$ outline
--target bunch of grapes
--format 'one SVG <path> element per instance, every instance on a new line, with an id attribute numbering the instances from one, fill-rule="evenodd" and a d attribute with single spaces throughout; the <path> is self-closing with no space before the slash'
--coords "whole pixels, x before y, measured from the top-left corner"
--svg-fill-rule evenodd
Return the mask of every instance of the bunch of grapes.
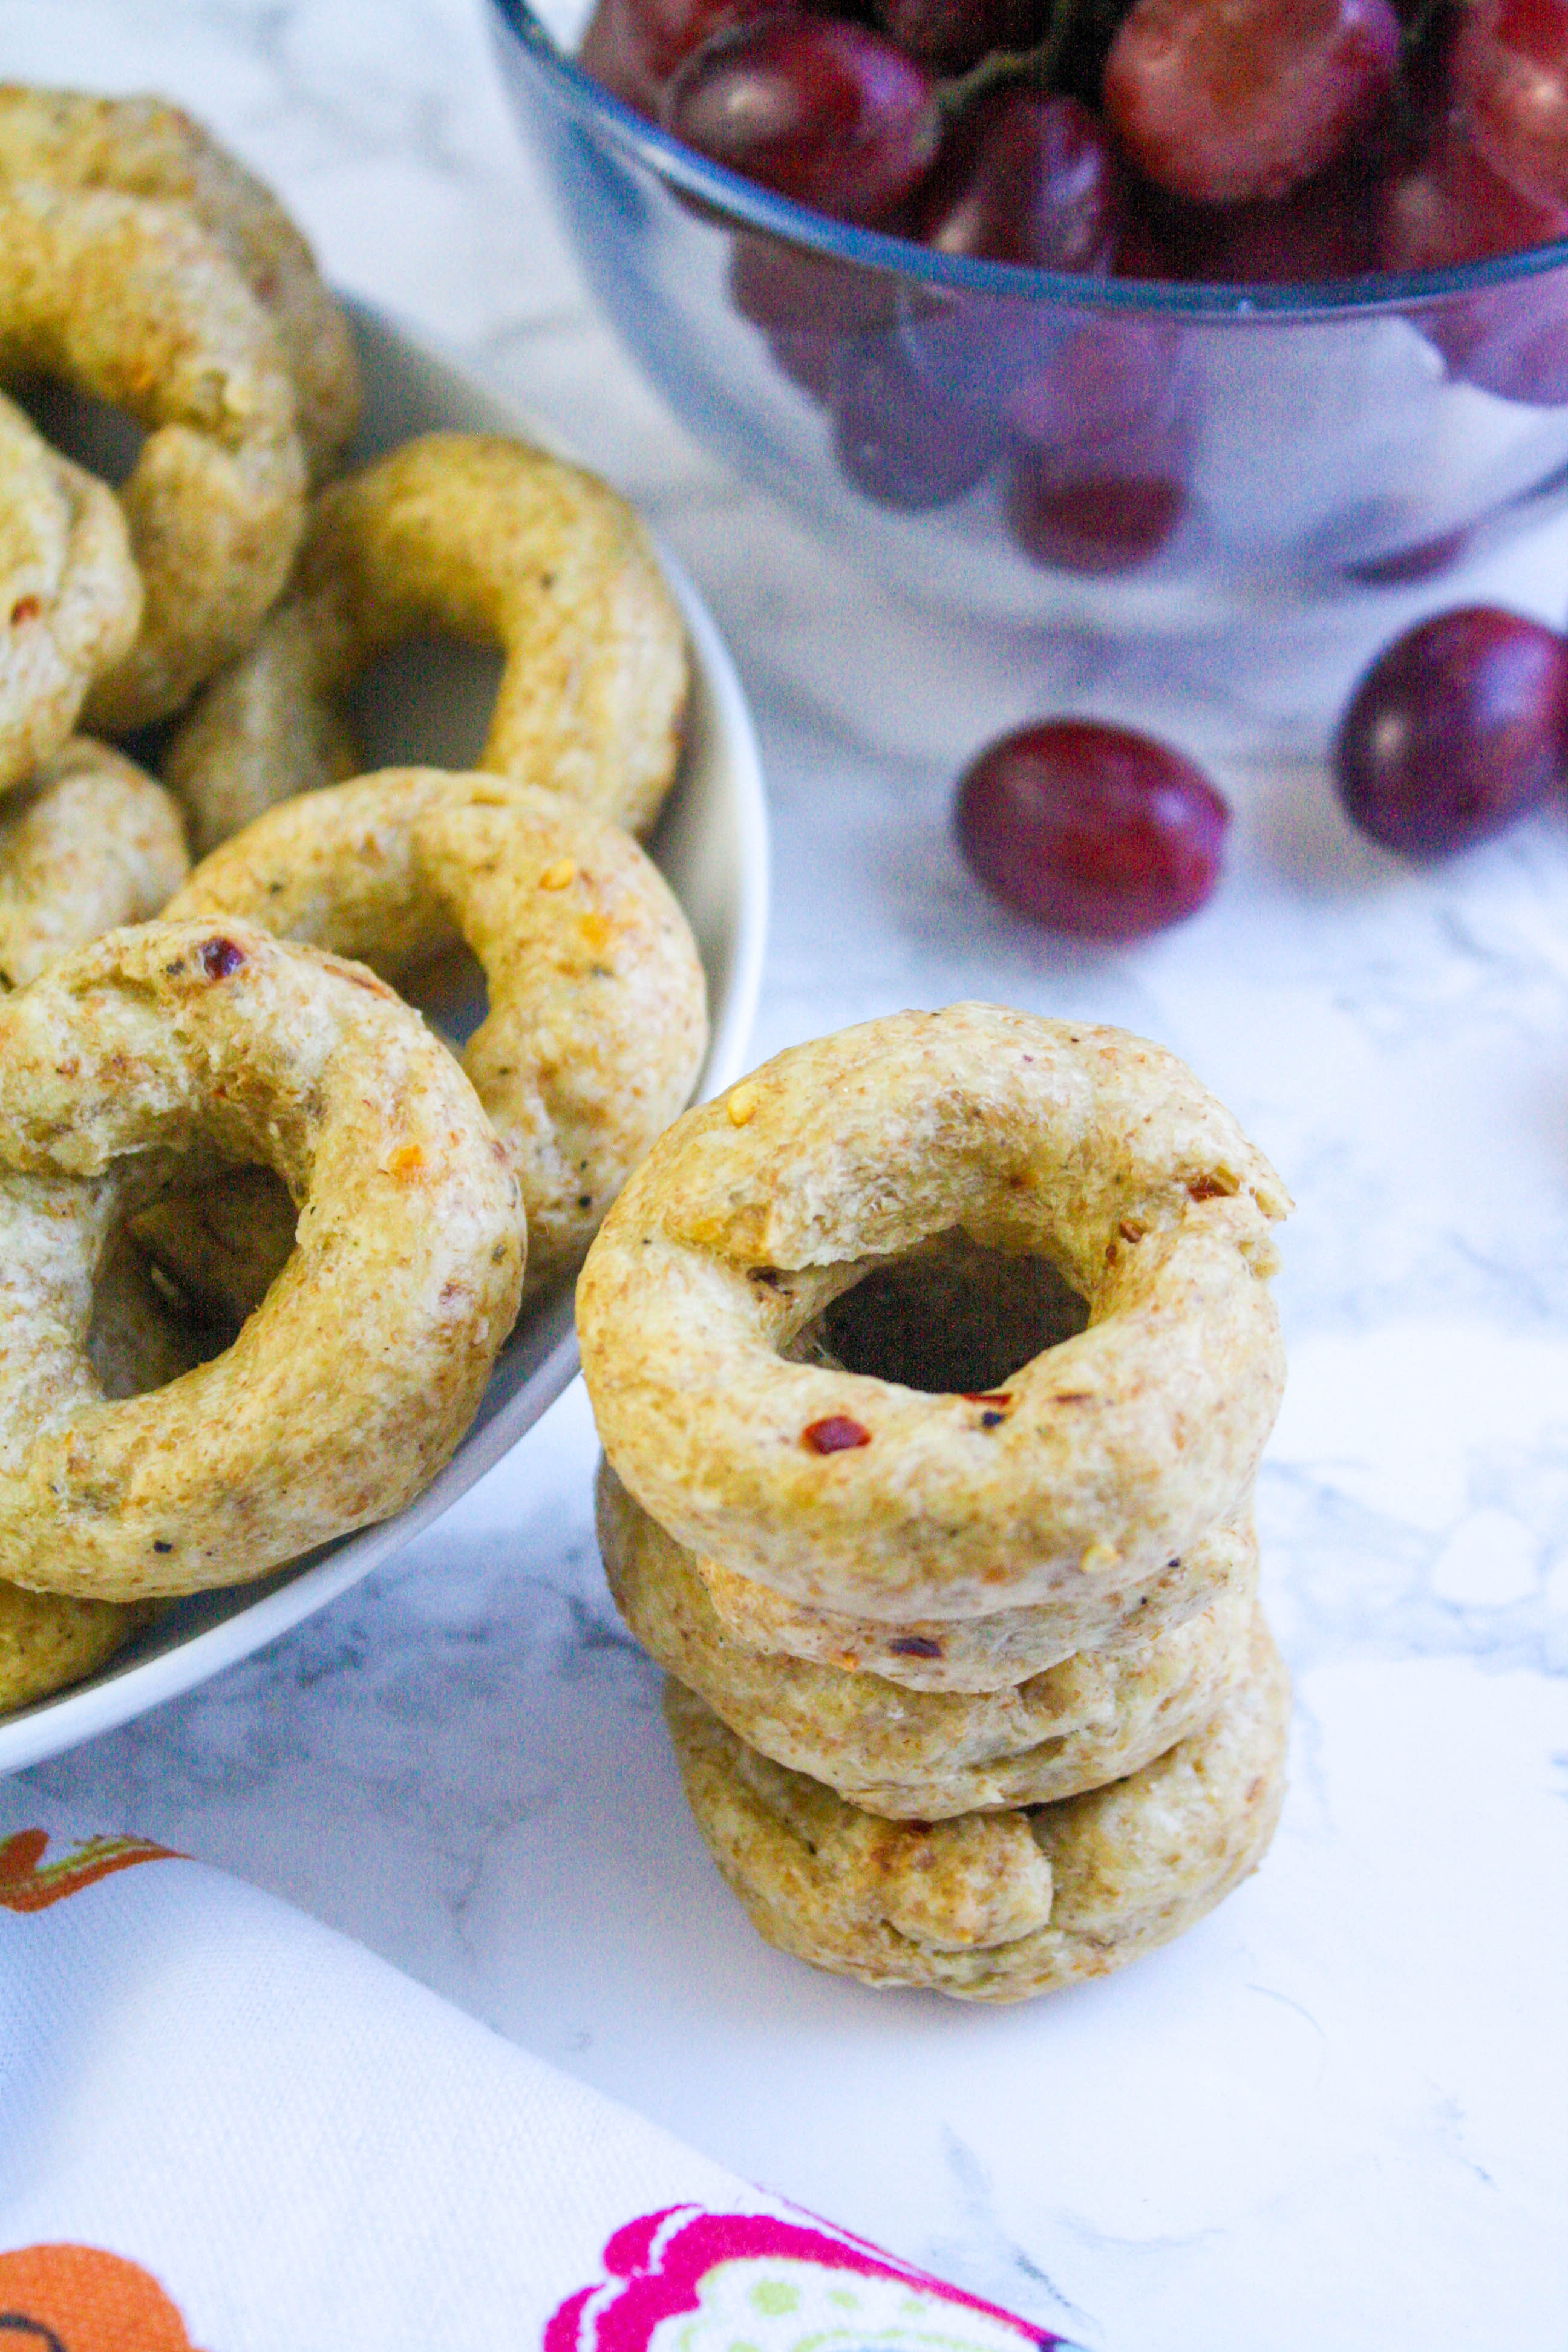
<path id="1" fill-rule="evenodd" d="M 618 97 L 718 163 L 825 214 L 959 256 L 1100 278 L 1300 283 L 1460 266 L 1568 236 L 1568 0 L 597 0 L 580 61 Z M 1114 574 L 1147 565 L 1169 544 L 1185 515 L 1188 463 L 1174 324 L 1145 313 L 1079 311 L 1069 331 L 1033 305 L 974 297 L 911 307 L 896 278 L 737 228 L 730 269 L 734 307 L 763 333 L 778 368 L 827 412 L 838 469 L 867 498 L 909 512 L 947 506 L 999 468 L 1006 526 L 1029 560 L 1059 569 Z M 1511 400 L 1568 403 L 1568 294 L 1538 277 L 1439 304 L 1421 320 L 1452 373 Z"/>
<path id="2" fill-rule="evenodd" d="M 1284 285 L 1459 268 L 1568 237 L 1568 0 L 598 0 L 581 61 L 620 98 L 722 166 L 821 212 L 958 256 L 1106 278 Z M 1178 528 L 1185 502 L 1177 326 L 1151 314 L 1087 312 L 1045 326 L 1028 303 L 948 301 L 912 310 L 898 278 L 738 230 L 730 271 L 735 307 L 763 331 L 780 367 L 829 412 L 839 467 L 869 497 L 912 510 L 959 499 L 1002 462 L 1005 511 L 1017 545 L 1041 563 L 1105 573 L 1148 562 Z M 997 896 L 1051 928 L 1107 939 L 1140 938 L 1196 911 L 1217 884 L 1229 812 L 1207 778 L 1166 745 L 1085 720 L 1039 720 L 989 745 L 960 780 L 955 822 L 966 858 Z M 1473 607 L 1436 616 L 1387 647 L 1363 678 L 1342 719 L 1333 763 L 1341 801 L 1356 825 L 1387 847 L 1421 857 L 1463 847 L 1498 832 L 1559 786 L 1568 759 L 1568 640 L 1517 614 Z M 1422 316 L 1450 372 L 1508 400 L 1568 404 L 1568 304 L 1555 274 L 1466 292 Z M 1375 582 L 1442 568 L 1460 541 L 1446 540 L 1360 575 Z"/>
<path id="3" fill-rule="evenodd" d="M 1305 281 L 1371 271 L 1436 268 L 1490 257 L 1568 234 L 1568 0 L 598 0 L 580 60 L 616 94 L 704 154 L 755 182 L 841 219 L 908 236 L 947 252 L 1057 269 L 1146 278 Z"/>

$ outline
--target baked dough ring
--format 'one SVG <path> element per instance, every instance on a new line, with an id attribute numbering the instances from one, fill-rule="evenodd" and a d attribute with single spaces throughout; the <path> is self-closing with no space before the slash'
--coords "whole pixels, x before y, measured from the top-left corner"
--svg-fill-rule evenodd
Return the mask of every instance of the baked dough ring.
<path id="1" fill-rule="evenodd" d="M 58 188 L 98 188 L 184 207 L 226 253 L 272 320 L 288 362 L 296 394 L 298 424 L 314 479 L 325 478 L 353 430 L 362 397 L 356 351 L 346 316 L 319 274 L 308 244 L 271 192 L 184 111 L 148 95 L 120 98 L 12 84 L 0 86 L 0 181 L 35 180 Z"/>
<path id="2" fill-rule="evenodd" d="M 701 1697 L 745 1745 L 834 1789 L 849 1802 L 886 1818 L 940 1820 L 979 1810 L 1053 1801 L 1132 1773 L 1209 1720 L 1246 1659 L 1257 1587 L 1257 1541 L 1233 1546 L 1234 1573 L 1218 1585 L 1207 1607 L 1178 1628 L 1114 1650 L 1079 1653 L 1016 1686 L 989 1694 L 910 1693 L 873 1674 L 761 1656 L 725 1635 L 690 1558 L 638 1507 L 605 1465 L 601 1469 L 596 1503 L 600 1545 L 610 1589 L 631 1632 L 661 1666 Z"/>
<path id="3" fill-rule="evenodd" d="M 1251 1491 L 1228 1523 L 1208 1531 L 1150 1583 L 1099 1572 L 1046 1603 L 994 1612 L 983 1617 L 888 1622 L 818 1609 L 788 1599 L 709 1558 L 690 1557 L 719 1624 L 731 1640 L 761 1656 L 798 1660 L 846 1673 L 868 1673 L 914 1693 L 982 1693 L 1008 1689 L 1084 1651 L 1118 1651 L 1173 1632 L 1210 1604 L 1221 1586 L 1241 1573 L 1256 1549 Z"/>
<path id="4" fill-rule="evenodd" d="M 1232 1509 L 1249 1484 L 1283 1390 L 1283 1349 L 1267 1281 L 1277 1262 L 1268 1225 L 1288 1204 L 1269 1165 L 1175 1057 L 1117 1030 L 1052 1022 L 980 1004 L 873 1022 L 782 1055 L 717 1103 L 688 1112 L 653 1150 L 606 1219 L 577 1286 L 577 1323 L 585 1378 L 605 1452 L 631 1493 L 684 1546 L 810 1605 L 886 1620 L 973 1617 L 1077 1592 L 1100 1575 L 1148 1582 Z M 979 1248 L 1052 1265 L 1088 1305 L 1088 1328 L 1009 1372 L 997 1395 L 934 1392 L 800 1360 L 825 1309 L 869 1273 L 957 1227 Z"/>
<path id="5" fill-rule="evenodd" d="M 522 1272 L 522 1224 L 514 1178 L 465 1076 L 410 1010 L 368 971 L 234 922 L 153 924 L 110 934 L 0 1004 L 0 1577 L 37 1589 L 125 1601 L 253 1579 L 314 1545 L 394 1513 L 429 1482 L 462 1437 L 516 1310 Z M 286 1268 L 229 1349 L 153 1393 L 105 1402 L 84 1351 L 96 1262 L 141 1195 L 167 1181 L 170 1155 L 203 1149 L 232 1160 L 264 1160 L 284 1177 L 300 1207 L 298 1244 Z"/>
<path id="6" fill-rule="evenodd" d="M 135 636 L 142 608 L 142 580 L 132 559 L 124 517 L 113 492 L 52 450 L 20 410 L 0 396 L 0 791 L 25 778 L 68 738 L 92 681 L 125 654 Z"/>
<path id="7" fill-rule="evenodd" d="M 72 740 L 37 770 L 26 788 L 0 803 L 0 988 L 23 986 L 70 951 L 118 925 L 145 920 L 161 911 L 187 869 L 183 818 L 171 795 L 132 762 L 107 746 L 82 736 Z"/>
<path id="8" fill-rule="evenodd" d="M 0 1716 L 46 1697 L 95 1673 L 148 1621 L 148 1608 L 31 1591 L 0 1580 Z"/>
<path id="9" fill-rule="evenodd" d="M 688 683 L 684 627 L 642 527 L 630 507 L 595 478 L 505 436 L 444 432 L 415 438 L 317 499 L 291 592 L 239 662 L 203 698 L 170 744 L 164 773 L 189 806 L 201 855 L 279 802 L 354 774 L 362 768 L 342 705 L 355 677 L 380 652 L 427 627 L 503 650 L 505 667 L 479 768 L 554 788 L 637 833 L 648 829 L 676 774 Z"/>
<path id="10" fill-rule="evenodd" d="M 89 729 L 114 735 L 176 710 L 199 683 L 247 645 L 285 582 L 303 523 L 304 462 L 294 424 L 294 393 L 275 330 L 234 266 L 184 211 L 98 189 L 76 191 L 19 182 L 0 187 L 0 362 L 8 374 L 48 373 L 128 411 L 148 433 L 121 498 L 146 595 L 140 629 L 128 653 L 92 686 L 82 715 Z"/>
<path id="11" fill-rule="evenodd" d="M 147 1604 L 122 1604 L 31 1591 L 0 1581 L 0 1715 L 33 1703 L 99 1670 L 154 1612 Z M 86 1343 L 89 1362 L 105 1397 L 132 1396 L 177 1377 L 201 1360 L 195 1334 L 181 1328 L 158 1297 L 139 1255 L 124 1234 L 112 1239 L 94 1284 L 91 1321 Z"/>
<path id="12" fill-rule="evenodd" d="M 746 1748 L 700 1700 L 671 1681 L 665 1704 L 689 1801 L 717 1864 L 765 1939 L 816 1965 L 879 1986 L 916 1985 L 970 2000 L 1011 2001 L 1108 1973 L 1183 1933 L 1256 1867 L 1274 1833 L 1283 1799 L 1290 1692 L 1284 1666 L 1259 1614 L 1254 1621 L 1248 1665 L 1209 1723 L 1131 1777 L 1051 1804 L 929 1823 L 890 1822 L 850 1805 L 829 1790 Z"/>
<path id="13" fill-rule="evenodd" d="M 529 1227 L 529 1297 L 576 1267 L 625 1178 L 689 1097 L 707 1043 L 704 973 L 683 912 L 658 869 L 629 836 L 556 794 L 492 777 L 416 769 L 387 771 L 279 806 L 202 862 L 171 905 L 172 917 L 239 913 L 278 933 L 350 955 L 393 979 L 464 939 L 485 971 L 489 1013 L 463 1052 L 462 1063 L 518 1171 Z"/>

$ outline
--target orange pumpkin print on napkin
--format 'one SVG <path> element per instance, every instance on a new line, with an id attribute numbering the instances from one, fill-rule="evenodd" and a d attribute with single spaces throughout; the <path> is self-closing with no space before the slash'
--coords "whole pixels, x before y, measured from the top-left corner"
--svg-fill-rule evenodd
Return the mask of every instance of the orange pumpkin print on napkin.
<path id="1" fill-rule="evenodd" d="M 149 2271 L 118 2255 L 85 2245 L 62 2243 L 34 2246 L 0 2254 L 0 2345 L 5 2352 L 195 2352 L 178 2310 Z"/>

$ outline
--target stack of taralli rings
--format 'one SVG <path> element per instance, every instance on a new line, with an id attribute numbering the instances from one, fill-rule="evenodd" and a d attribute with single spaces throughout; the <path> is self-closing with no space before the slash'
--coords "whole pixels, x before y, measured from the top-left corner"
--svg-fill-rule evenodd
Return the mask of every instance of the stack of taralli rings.
<path id="1" fill-rule="evenodd" d="M 1008 2001 L 1110 1971 L 1174 1936 L 1216 1904 L 1262 1857 L 1281 1806 L 1289 1686 L 1258 1607 L 1254 1477 L 1284 1386 L 1270 1228 L 1289 1205 L 1268 1163 L 1177 1059 L 1124 1033 L 973 1004 L 876 1021 L 782 1055 L 714 1103 L 682 1116 L 631 1178 L 590 1252 L 577 1287 L 583 1366 L 603 1446 L 598 1530 L 612 1591 L 632 1631 L 668 1675 L 667 1714 L 692 1811 L 720 1867 L 765 1938 L 805 1959 L 874 1985 L 922 1986 L 963 1999 Z"/>
<path id="2" fill-rule="evenodd" d="M 681 761 L 689 677 L 684 625 L 646 534 L 628 505 L 595 478 L 506 436 L 432 432 L 344 473 L 362 396 L 353 330 L 274 195 L 182 111 L 157 100 L 0 86 L 0 1714 L 92 1674 L 169 1598 L 261 1576 L 410 1502 L 460 1444 L 521 1307 L 573 1276 L 618 1188 L 690 1095 L 708 1044 L 704 974 L 684 915 L 642 846 Z M 348 704 L 361 671 L 401 638 L 433 630 L 499 649 L 503 674 L 477 772 L 363 771 Z M 448 1045 L 400 995 L 456 950 L 478 961 L 489 1006 L 467 1042 Z M 106 404 L 140 427 L 139 454 L 118 487 L 89 470 Z"/>

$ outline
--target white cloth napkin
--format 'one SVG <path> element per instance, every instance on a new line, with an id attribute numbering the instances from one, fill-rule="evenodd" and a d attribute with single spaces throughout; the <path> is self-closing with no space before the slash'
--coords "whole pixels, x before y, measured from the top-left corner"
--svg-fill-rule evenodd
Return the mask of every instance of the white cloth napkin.
<path id="1" fill-rule="evenodd" d="M 56 1819 L 0 1840 L 0 2352 L 1024 2352 L 1058 2340 L 742 2184 L 634 2115 L 521 2053 L 349 1941 L 247 1885 L 137 1839 L 89 1836 Z"/>

